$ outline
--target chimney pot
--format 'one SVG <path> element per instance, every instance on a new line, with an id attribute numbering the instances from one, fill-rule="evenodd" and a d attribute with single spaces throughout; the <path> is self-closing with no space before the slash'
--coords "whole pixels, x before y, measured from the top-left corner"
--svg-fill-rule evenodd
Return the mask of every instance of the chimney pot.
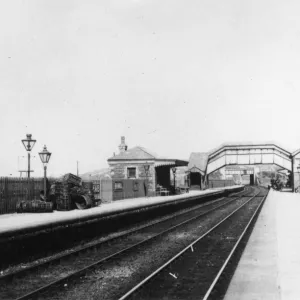
<path id="1" fill-rule="evenodd" d="M 120 153 L 122 153 L 128 150 L 126 149 L 128 148 L 125 142 L 125 136 L 121 136 L 121 144 L 119 146 Z"/>

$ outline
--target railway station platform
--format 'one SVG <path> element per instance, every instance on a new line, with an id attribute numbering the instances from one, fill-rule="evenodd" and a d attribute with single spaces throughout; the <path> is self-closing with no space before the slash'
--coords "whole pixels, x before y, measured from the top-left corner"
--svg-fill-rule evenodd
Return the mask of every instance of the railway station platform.
<path id="1" fill-rule="evenodd" d="M 197 198 L 202 198 L 214 196 L 223 196 L 227 192 L 237 192 L 244 188 L 241 184 L 240 186 L 230 186 L 223 188 L 208 189 L 203 191 L 191 191 L 188 193 L 178 195 L 168 196 L 147 197 L 121 200 L 115 201 L 111 203 L 104 203 L 99 206 L 85 210 L 59 211 L 55 211 L 51 213 L 34 213 L 10 214 L 0 215 L 0 238 L 19 235 L 32 232 L 39 230 L 51 230 L 56 227 L 61 226 L 85 222 L 91 220 L 138 210 L 161 205 L 162 206 L 172 202 L 188 201 Z"/>
<path id="2" fill-rule="evenodd" d="M 300 285 L 299 281 L 300 277 L 300 220 L 299 216 L 300 206 L 300 194 L 277 192 L 271 190 L 265 202 L 246 246 L 231 281 L 224 299 L 227 300 L 256 300 L 260 299 L 267 300 L 292 300 L 299 299 L 300 291 Z"/>

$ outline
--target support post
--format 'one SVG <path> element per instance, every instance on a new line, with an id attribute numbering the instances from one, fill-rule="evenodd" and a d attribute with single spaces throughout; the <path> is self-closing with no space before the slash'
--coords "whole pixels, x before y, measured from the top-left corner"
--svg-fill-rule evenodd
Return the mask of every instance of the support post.
<path id="1" fill-rule="evenodd" d="M 173 180 L 174 178 L 174 193 L 176 193 L 176 179 L 175 172 L 173 178 L 174 176 Z"/>
<path id="2" fill-rule="evenodd" d="M 30 152 L 28 152 L 28 182 L 30 179 Z"/>
<path id="3" fill-rule="evenodd" d="M 101 196 L 101 174 L 99 177 L 99 202 L 100 204 Z"/>
<path id="4" fill-rule="evenodd" d="M 28 182 L 27 187 L 27 200 L 30 200 L 30 153 L 28 150 L 28 174 L 27 178 Z"/>
<path id="5" fill-rule="evenodd" d="M 44 166 L 44 201 L 46 202 L 47 193 L 46 186 L 46 172 L 47 166 Z"/>
<path id="6" fill-rule="evenodd" d="M 295 184 L 294 171 L 294 157 L 292 157 L 292 172 L 291 176 L 292 174 L 291 179 L 292 192 L 295 192 L 295 186 L 294 182 Z"/>

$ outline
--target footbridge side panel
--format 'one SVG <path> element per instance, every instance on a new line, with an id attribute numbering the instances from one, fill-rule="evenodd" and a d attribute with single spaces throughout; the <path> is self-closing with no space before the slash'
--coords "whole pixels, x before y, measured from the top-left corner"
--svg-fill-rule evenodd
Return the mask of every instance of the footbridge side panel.
<path id="1" fill-rule="evenodd" d="M 227 165 L 245 165 L 270 164 L 274 164 L 287 170 L 292 172 L 292 163 L 290 155 L 281 150 L 275 146 L 273 146 L 262 148 L 258 146 L 246 149 L 245 146 L 238 150 L 235 145 L 235 149 L 230 149 L 230 147 L 224 147 L 224 149 L 211 154 L 208 160 L 208 162 L 206 174 L 208 175 L 213 172 Z"/>

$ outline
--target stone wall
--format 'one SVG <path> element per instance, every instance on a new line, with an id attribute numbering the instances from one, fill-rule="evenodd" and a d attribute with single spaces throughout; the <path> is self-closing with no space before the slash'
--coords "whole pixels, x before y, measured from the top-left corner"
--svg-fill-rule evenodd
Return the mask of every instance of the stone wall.
<path id="1" fill-rule="evenodd" d="M 155 169 L 154 164 L 151 164 L 148 173 L 148 178 L 143 165 L 137 165 L 138 178 L 143 179 L 148 179 L 148 187 L 149 191 L 155 191 Z"/>
<path id="2" fill-rule="evenodd" d="M 126 170 L 128 169 L 125 167 L 129 165 L 121 164 L 113 164 L 115 165 L 110 165 L 111 171 L 111 177 L 114 179 L 125 179 L 127 177 Z"/>
<path id="3" fill-rule="evenodd" d="M 136 169 L 136 178 L 139 179 L 148 179 L 148 185 L 149 191 L 155 191 L 155 168 L 154 163 L 149 163 L 150 167 L 148 173 L 148 178 L 144 168 L 145 163 L 121 162 L 123 163 L 119 163 L 109 164 L 111 171 L 111 175 L 112 179 L 126 179 L 127 177 L 127 168 L 135 167 Z"/>

